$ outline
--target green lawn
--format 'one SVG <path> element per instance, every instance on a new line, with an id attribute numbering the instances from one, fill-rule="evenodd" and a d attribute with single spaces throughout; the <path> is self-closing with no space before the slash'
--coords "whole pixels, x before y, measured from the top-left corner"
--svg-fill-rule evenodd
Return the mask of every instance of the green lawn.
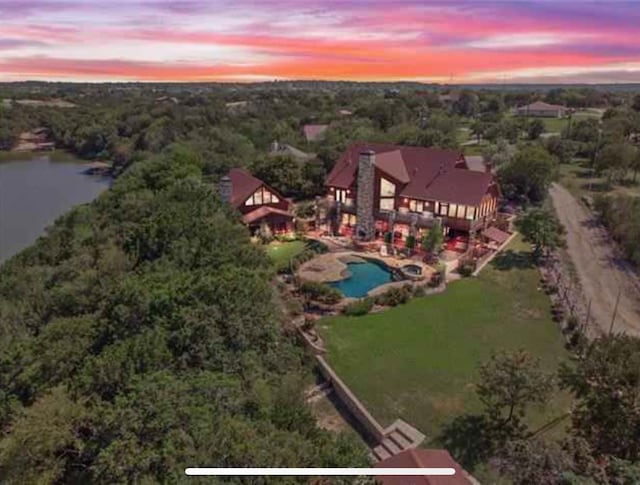
<path id="1" fill-rule="evenodd" d="M 568 118 L 539 118 L 543 123 L 545 127 L 545 132 L 552 133 L 562 133 L 564 129 L 568 126 Z"/>
<path id="2" fill-rule="evenodd" d="M 296 256 L 304 250 L 307 242 L 300 240 L 286 242 L 274 241 L 267 245 L 266 251 L 269 257 L 270 257 L 277 269 L 285 268 L 289 263 L 292 257 Z"/>
<path id="3" fill-rule="evenodd" d="M 474 391 L 478 363 L 484 361 L 496 350 L 523 348 L 541 359 L 545 368 L 555 370 L 560 362 L 568 357 L 560 331 L 550 317 L 550 304 L 547 296 L 538 287 L 539 273 L 530 263 L 528 246 L 516 239 L 502 255 L 497 258 L 477 278 L 465 279 L 451 284 L 443 294 L 414 299 L 407 304 L 381 313 L 358 317 L 335 317 L 320 321 L 319 326 L 326 343 L 329 362 L 384 426 L 401 417 L 427 434 L 427 445 L 437 445 L 433 441 L 445 423 L 464 413 L 479 411 L 479 404 Z M 558 392 L 549 407 L 532 412 L 531 426 L 537 427 L 564 413 L 568 407 L 568 396 Z M 557 427 L 554 433 L 562 433 Z"/>

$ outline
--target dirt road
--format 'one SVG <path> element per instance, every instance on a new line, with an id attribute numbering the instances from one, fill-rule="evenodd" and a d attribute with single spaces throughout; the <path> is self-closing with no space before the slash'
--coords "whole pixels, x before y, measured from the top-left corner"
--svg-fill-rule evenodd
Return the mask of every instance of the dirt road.
<path id="1" fill-rule="evenodd" d="M 587 301 L 591 300 L 591 315 L 604 334 L 609 331 L 618 294 L 620 297 L 614 325 L 614 332 L 623 332 L 640 337 L 640 277 L 620 255 L 618 249 L 605 230 L 595 219 L 592 213 L 580 203 L 563 187 L 555 183 L 549 191 L 559 219 L 566 228 L 567 250 L 574 264 Z"/>

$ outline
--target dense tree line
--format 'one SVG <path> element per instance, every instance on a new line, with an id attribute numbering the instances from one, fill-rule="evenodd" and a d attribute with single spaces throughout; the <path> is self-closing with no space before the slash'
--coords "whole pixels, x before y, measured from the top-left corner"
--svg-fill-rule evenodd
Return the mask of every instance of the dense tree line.
<path id="1" fill-rule="evenodd" d="M 351 466 L 365 464 L 361 449 L 343 437 L 319 429 L 301 397 L 305 372 L 303 353 L 284 330 L 270 283 L 273 270 L 263 251 L 251 242 L 237 215 L 220 204 L 210 185 L 201 181 L 206 162 L 184 147 L 174 147 L 167 153 L 138 162 L 117 179 L 110 190 L 90 205 L 80 206 L 65 214 L 32 246 L 5 263 L 0 270 L 0 481 L 6 483 L 173 482 L 182 480 L 184 467 L 197 465 L 240 466 Z"/>
<path id="2" fill-rule="evenodd" d="M 595 201 L 595 208 L 611 235 L 620 245 L 626 257 L 637 266 L 640 267 L 640 197 L 627 196 L 622 195 L 618 196 L 607 196 L 597 197 Z"/>

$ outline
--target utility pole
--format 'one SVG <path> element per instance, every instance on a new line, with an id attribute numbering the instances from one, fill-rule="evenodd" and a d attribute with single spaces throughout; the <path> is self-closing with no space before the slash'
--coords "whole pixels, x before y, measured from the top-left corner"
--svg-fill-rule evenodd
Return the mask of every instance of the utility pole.
<path id="1" fill-rule="evenodd" d="M 589 182 L 589 186 L 588 191 L 591 192 L 592 188 L 593 179 L 595 174 L 595 164 L 596 158 L 598 153 L 601 140 L 602 130 L 601 125 L 601 121 L 599 121 L 598 128 L 598 134 L 597 143 L 593 153 L 592 159 L 591 170 L 591 176 Z"/>
<path id="2" fill-rule="evenodd" d="M 611 335 L 613 330 L 614 325 L 617 314 L 618 306 L 621 295 L 621 289 L 619 289 L 619 290 L 614 308 L 610 327 L 609 331 L 609 335 Z"/>
<path id="3" fill-rule="evenodd" d="M 592 300 L 590 299 L 588 303 L 586 318 L 584 326 L 585 328 L 585 332 L 586 334 L 586 329 L 589 323 L 590 316 L 591 312 L 591 308 Z"/>

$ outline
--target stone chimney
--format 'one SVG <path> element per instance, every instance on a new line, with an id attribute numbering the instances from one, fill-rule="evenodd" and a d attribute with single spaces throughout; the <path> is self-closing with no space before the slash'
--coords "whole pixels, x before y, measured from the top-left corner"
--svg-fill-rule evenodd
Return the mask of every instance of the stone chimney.
<path id="1" fill-rule="evenodd" d="M 356 214 L 357 218 L 356 227 L 356 237 L 361 240 L 368 241 L 372 239 L 375 235 L 374 206 L 374 176 L 375 152 L 371 150 L 365 150 L 360 153 L 358 162 L 357 199 L 357 207 Z"/>
<path id="2" fill-rule="evenodd" d="M 233 188 L 232 183 L 230 177 L 225 175 L 220 179 L 219 188 L 219 195 L 222 202 L 227 203 L 231 203 L 232 193 Z"/>

